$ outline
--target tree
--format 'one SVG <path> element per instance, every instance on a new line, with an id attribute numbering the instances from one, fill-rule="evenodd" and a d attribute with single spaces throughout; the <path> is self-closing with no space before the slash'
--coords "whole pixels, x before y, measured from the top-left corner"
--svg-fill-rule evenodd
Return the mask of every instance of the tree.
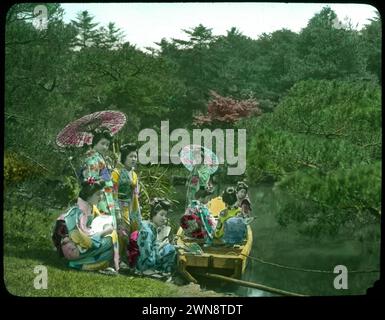
<path id="1" fill-rule="evenodd" d="M 381 20 L 378 11 L 373 19 L 368 19 L 370 20 L 370 24 L 365 25 L 361 32 L 362 43 L 364 52 L 364 56 L 366 57 L 366 70 L 375 75 L 381 84 L 381 40 L 382 36 L 381 27 Z"/>
<path id="2" fill-rule="evenodd" d="M 212 35 L 211 29 L 207 28 L 200 24 L 196 27 L 190 30 L 183 30 L 188 36 L 189 40 L 172 39 L 171 43 L 164 40 L 160 43 L 161 47 L 160 56 L 165 59 L 169 60 L 172 65 L 175 65 L 175 74 L 186 85 L 186 97 L 184 102 L 181 107 L 188 105 L 188 113 L 190 120 L 195 110 L 203 110 L 208 98 L 208 88 L 211 88 L 212 80 L 217 76 L 217 68 L 214 62 L 215 58 L 210 48 L 216 37 Z M 186 112 L 185 109 L 181 114 Z"/>
<path id="3" fill-rule="evenodd" d="M 76 47 L 84 48 L 92 46 L 100 42 L 100 34 L 96 28 L 100 23 L 93 23 L 94 17 L 85 10 L 77 14 L 76 20 L 71 21 L 73 25 L 76 29 L 78 34 L 76 39 L 73 44 Z"/>
<path id="4" fill-rule="evenodd" d="M 295 67 L 292 72 L 299 74 L 301 79 L 333 79 L 362 78 L 368 76 L 365 71 L 365 60 L 363 57 L 358 32 L 349 26 L 345 28 L 340 27 L 336 27 L 337 14 L 328 7 L 324 7 L 320 12 L 310 19 L 308 25 L 300 32 L 298 40 L 298 51 L 299 59 Z"/>
<path id="5" fill-rule="evenodd" d="M 334 234 L 343 229 L 358 230 L 363 224 L 374 225 L 380 222 L 381 208 L 381 104 L 379 85 L 371 82 L 327 81 L 308 80 L 295 85 L 272 113 L 263 115 L 250 134 L 252 138 L 248 152 L 248 174 L 251 181 L 260 180 L 268 176 L 272 177 L 276 180 L 275 188 L 280 200 L 279 222 L 283 225 L 298 221 L 303 232 L 313 235 L 328 233 Z"/>
<path id="6" fill-rule="evenodd" d="M 47 29 L 37 30 L 32 23 L 34 4 L 14 5 L 10 10 L 6 24 L 5 71 L 5 145 L 6 155 L 14 155 L 19 161 L 10 162 L 12 169 L 18 170 L 17 165 L 21 162 L 28 163 L 35 168 L 27 172 L 39 171 L 38 177 L 42 177 L 48 174 L 58 174 L 65 165 L 65 161 L 60 161 L 62 156 L 53 150 L 54 141 L 61 119 L 70 119 L 77 108 L 68 108 L 63 96 L 66 85 L 66 68 L 70 54 L 69 46 L 77 32 L 69 25 L 64 24 L 62 20 L 62 8 L 57 4 L 46 4 L 48 15 Z M 24 178 L 29 178 L 27 173 Z"/>
<path id="7" fill-rule="evenodd" d="M 261 113 L 260 109 L 258 108 L 258 104 L 255 100 L 251 99 L 240 101 L 238 101 L 230 97 L 222 97 L 217 92 L 211 91 L 210 93 L 212 97 L 208 104 L 208 110 L 206 115 L 202 115 L 194 116 L 194 124 L 199 125 L 203 125 L 208 124 L 213 125 L 228 124 L 232 124 L 241 119 L 253 115 L 260 115 Z"/>
<path id="8" fill-rule="evenodd" d="M 198 26 L 189 30 L 181 29 L 188 35 L 189 39 L 188 41 L 177 39 L 172 39 L 174 43 L 182 49 L 200 49 L 209 48 L 211 43 L 215 38 L 212 34 L 212 29 L 206 27 L 200 24 Z"/>
<path id="9" fill-rule="evenodd" d="M 101 47 L 108 49 L 116 49 L 120 46 L 122 45 L 124 37 L 124 32 L 120 29 L 115 26 L 115 23 L 111 22 L 110 22 L 107 27 L 108 28 L 102 27 L 100 27 L 99 30 L 100 37 L 98 45 Z"/>

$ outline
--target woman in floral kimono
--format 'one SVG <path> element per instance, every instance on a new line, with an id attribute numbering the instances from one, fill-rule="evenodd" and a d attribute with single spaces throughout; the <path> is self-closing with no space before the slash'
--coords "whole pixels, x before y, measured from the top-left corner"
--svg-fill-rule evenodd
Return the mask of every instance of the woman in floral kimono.
<path id="1" fill-rule="evenodd" d="M 215 226 L 215 220 L 210 214 L 208 209 L 207 204 L 212 194 L 212 191 L 202 188 L 195 193 L 195 198 L 187 208 L 184 214 L 181 219 L 180 224 L 184 231 L 184 235 L 188 237 L 200 239 L 205 239 L 205 244 L 211 244 L 213 238 Z"/>
<path id="2" fill-rule="evenodd" d="M 162 198 L 154 198 L 151 203 L 150 214 L 150 220 L 141 222 L 137 243 L 139 250 L 139 257 L 137 258 L 136 265 L 137 270 L 144 272 L 149 269 L 155 270 L 161 272 L 168 273 L 173 271 L 176 263 L 176 251 L 174 246 L 166 241 L 162 242 L 157 240 L 158 234 L 158 229 L 165 225 L 167 221 L 167 214 L 171 204 L 166 200 Z"/>
<path id="3" fill-rule="evenodd" d="M 202 188 L 211 190 L 213 187 L 210 181 L 210 177 L 212 172 L 209 166 L 203 163 L 204 155 L 204 149 L 195 149 L 193 157 L 194 158 L 193 163 L 196 163 L 193 168 L 186 182 L 187 186 L 187 197 L 186 207 L 188 207 L 195 198 L 195 193 Z"/>
<path id="4" fill-rule="evenodd" d="M 113 138 L 109 130 L 105 128 L 96 128 L 93 134 L 92 148 L 86 152 L 86 157 L 81 168 L 80 180 L 83 181 L 89 179 L 102 180 L 105 182 L 105 186 L 103 190 L 102 198 L 97 205 L 97 208 L 102 215 L 108 215 L 112 216 L 113 226 L 116 231 L 117 229 L 117 221 L 115 209 L 116 207 L 113 197 L 113 183 L 111 177 L 112 165 L 113 167 L 112 161 L 107 156 L 107 151 L 109 150 L 110 144 Z M 114 256 L 115 264 L 118 265 L 119 261 L 119 254 L 118 241 L 114 245 Z"/>
<path id="5" fill-rule="evenodd" d="M 111 178 L 111 173 L 113 166 L 112 161 L 107 156 L 107 151 L 109 150 L 110 144 L 113 138 L 109 130 L 107 129 L 96 129 L 93 136 L 92 143 L 92 148 L 86 152 L 86 156 L 81 169 L 80 181 L 85 180 L 90 177 L 97 179 L 101 179 L 105 181 L 104 196 L 97 206 L 101 214 L 108 214 L 115 217 L 115 205 L 112 192 L 113 184 Z"/>
<path id="6" fill-rule="evenodd" d="M 106 270 L 115 274 L 117 272 L 109 266 L 114 257 L 114 244 L 117 243 L 117 234 L 112 225 L 112 219 L 106 219 L 104 225 L 97 230 L 93 228 L 92 222 L 98 217 L 99 213 L 96 207 L 103 193 L 103 189 L 105 185 L 105 181 L 97 181 L 91 178 L 82 182 L 82 187 L 76 204 L 65 213 L 59 216 L 56 222 L 52 238 L 55 245 L 60 255 L 67 259 L 71 268 L 83 270 Z"/>
<path id="7" fill-rule="evenodd" d="M 126 144 L 121 146 L 120 151 L 120 162 L 112 172 L 113 189 L 114 199 L 118 203 L 120 210 L 120 217 L 118 224 L 118 231 L 121 254 L 127 249 L 129 238 L 131 233 L 139 229 L 141 221 L 141 214 L 139 202 L 139 183 L 137 174 L 134 170 L 137 165 L 137 149 L 135 144 Z"/>

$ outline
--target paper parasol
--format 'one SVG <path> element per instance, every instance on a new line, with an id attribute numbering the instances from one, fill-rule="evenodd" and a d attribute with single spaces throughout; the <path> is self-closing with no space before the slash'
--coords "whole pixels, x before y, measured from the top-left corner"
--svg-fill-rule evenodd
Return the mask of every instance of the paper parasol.
<path id="1" fill-rule="evenodd" d="M 209 149 L 200 145 L 187 145 L 181 150 L 180 155 L 180 159 L 184 166 L 191 172 L 195 166 L 201 163 L 207 167 L 210 175 L 214 174 L 217 170 L 219 165 L 219 160 L 215 153 Z"/>
<path id="2" fill-rule="evenodd" d="M 57 135 L 56 140 L 57 145 L 61 147 L 72 146 L 81 147 L 85 144 L 90 146 L 93 137 L 92 132 L 98 128 L 105 128 L 109 130 L 113 136 L 115 134 L 126 124 L 126 117 L 123 112 L 107 110 L 93 113 L 85 116 L 70 123 Z"/>

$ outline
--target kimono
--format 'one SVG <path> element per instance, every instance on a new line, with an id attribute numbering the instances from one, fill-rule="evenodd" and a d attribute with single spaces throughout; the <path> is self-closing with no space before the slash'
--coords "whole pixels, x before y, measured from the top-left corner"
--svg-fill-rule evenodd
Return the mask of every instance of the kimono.
<path id="1" fill-rule="evenodd" d="M 176 250 L 174 246 L 168 243 L 161 247 L 160 248 L 160 243 L 157 239 L 157 228 L 152 222 L 148 221 L 143 221 L 140 226 L 139 232 L 137 240 L 137 244 L 139 249 L 139 255 L 136 262 L 136 269 L 140 271 L 144 271 L 148 269 L 153 269 L 162 272 L 168 273 L 173 271 L 176 263 Z"/>
<path id="2" fill-rule="evenodd" d="M 215 225 L 214 219 L 212 218 L 206 205 L 202 204 L 197 200 L 193 200 L 186 210 L 184 214 L 181 219 L 181 227 L 183 228 L 185 236 L 195 238 L 203 238 L 207 241 L 205 242 L 210 244 L 213 237 Z"/>
<path id="3" fill-rule="evenodd" d="M 125 227 L 129 227 L 130 232 L 138 230 L 141 222 L 141 215 L 139 201 L 139 183 L 137 174 L 133 170 L 129 171 L 122 165 L 120 163 L 112 172 L 113 192 L 115 201 L 119 204 L 122 220 L 125 226 Z"/>
<path id="4" fill-rule="evenodd" d="M 222 240 L 227 244 L 239 244 L 243 242 L 246 238 L 247 231 L 247 227 L 244 218 L 240 216 L 236 216 L 228 219 L 224 222 L 224 234 Z"/>
<path id="5" fill-rule="evenodd" d="M 118 231 L 120 251 L 121 255 L 122 255 L 126 252 L 128 260 L 130 260 L 130 256 L 127 250 L 130 242 L 130 234 L 138 230 L 142 220 L 139 202 L 139 183 L 137 175 L 133 170 L 129 171 L 120 163 L 112 172 L 113 191 L 114 199 L 118 205 L 121 211 L 121 218 L 118 223 Z"/>
<path id="6" fill-rule="evenodd" d="M 241 209 L 242 214 L 244 217 L 248 217 L 251 213 L 251 204 L 250 200 L 247 195 L 244 199 L 238 201 L 238 205 Z"/>
<path id="7" fill-rule="evenodd" d="M 187 206 L 190 205 L 193 200 L 195 200 L 195 193 L 202 187 L 206 188 L 209 186 L 210 176 L 210 170 L 208 166 L 202 165 L 204 166 L 199 167 L 199 169 L 196 165 L 191 173 L 189 178 L 187 182 Z"/>
<path id="8" fill-rule="evenodd" d="M 217 223 L 214 235 L 216 239 L 217 238 L 222 238 L 224 234 L 224 228 L 225 222 L 229 219 L 233 217 L 235 217 L 241 213 L 241 209 L 237 206 L 233 207 L 230 207 L 225 209 L 220 212 Z"/>
<path id="9" fill-rule="evenodd" d="M 113 184 L 111 179 L 110 170 L 108 164 L 100 153 L 92 149 L 86 153 L 86 158 L 82 167 L 81 178 L 86 179 L 90 177 L 94 177 L 96 179 L 103 179 L 106 183 L 104 190 L 104 199 L 99 202 L 97 206 L 98 210 L 103 214 L 108 214 L 113 216 L 115 225 L 116 228 L 115 203 L 113 197 Z"/>
<path id="10" fill-rule="evenodd" d="M 69 267 L 82 270 L 96 270 L 103 269 L 109 266 L 110 261 L 116 258 L 114 248 L 117 241 L 117 235 L 115 230 L 109 235 L 102 237 L 99 233 L 94 231 L 91 227 L 92 221 L 99 213 L 96 207 L 92 211 L 89 205 L 79 197 L 77 205 L 71 208 L 65 213 L 59 216 L 57 220 L 52 238 L 56 247 L 60 254 L 66 258 L 69 262 Z"/>

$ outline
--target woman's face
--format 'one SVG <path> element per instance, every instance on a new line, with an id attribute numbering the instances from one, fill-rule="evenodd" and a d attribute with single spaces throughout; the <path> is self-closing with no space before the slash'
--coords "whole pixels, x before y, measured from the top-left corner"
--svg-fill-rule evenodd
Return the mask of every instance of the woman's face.
<path id="1" fill-rule="evenodd" d="M 100 191 L 95 192 L 87 201 L 91 206 L 96 205 L 101 201 L 102 197 L 103 190 L 102 192 L 102 190 L 98 190 Z"/>
<path id="2" fill-rule="evenodd" d="M 240 199 L 244 199 L 246 197 L 247 191 L 244 189 L 240 189 L 237 193 L 237 198 Z"/>
<path id="3" fill-rule="evenodd" d="M 160 227 L 167 223 L 167 211 L 163 209 L 162 209 L 156 213 L 152 218 L 152 222 L 158 227 Z"/>
<path id="4" fill-rule="evenodd" d="M 138 158 L 137 153 L 136 151 L 131 151 L 127 156 L 124 164 L 126 168 L 131 168 L 136 167 Z"/>
<path id="5" fill-rule="evenodd" d="M 102 154 L 103 156 L 107 152 L 109 148 L 110 142 L 109 140 L 105 138 L 101 138 L 94 146 L 93 149 L 98 152 Z"/>

